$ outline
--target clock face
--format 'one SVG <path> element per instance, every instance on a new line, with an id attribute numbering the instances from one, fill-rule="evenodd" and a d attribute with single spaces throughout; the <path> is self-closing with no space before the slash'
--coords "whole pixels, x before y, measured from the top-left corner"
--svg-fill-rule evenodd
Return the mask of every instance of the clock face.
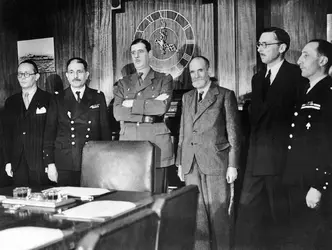
<path id="1" fill-rule="evenodd" d="M 188 20 L 178 12 L 171 10 L 160 10 L 152 13 L 144 18 L 138 26 L 135 33 L 135 38 L 142 38 L 148 40 L 152 46 L 153 55 L 150 61 L 150 66 L 157 71 L 171 74 L 175 78 L 182 74 L 184 68 L 187 66 L 193 55 L 195 43 L 194 34 L 193 30 Z"/>

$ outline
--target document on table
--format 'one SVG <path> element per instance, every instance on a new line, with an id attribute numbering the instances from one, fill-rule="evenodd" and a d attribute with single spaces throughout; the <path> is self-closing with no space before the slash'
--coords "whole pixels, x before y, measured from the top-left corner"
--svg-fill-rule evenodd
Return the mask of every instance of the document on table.
<path id="1" fill-rule="evenodd" d="M 98 188 L 80 187 L 65 186 L 63 187 L 56 187 L 44 190 L 42 191 L 45 192 L 50 191 L 52 190 L 60 192 L 62 194 L 75 197 L 86 197 L 97 196 L 112 192 L 115 190 L 110 190 L 102 188 Z"/>
<path id="2" fill-rule="evenodd" d="M 33 249 L 49 245 L 50 244 L 62 240 L 64 236 L 63 232 L 59 229 L 57 229 L 38 227 L 27 226 L 25 227 L 17 227 L 6 229 L 0 231 L 0 249 L 22 250 Z"/>
<path id="3" fill-rule="evenodd" d="M 118 201 L 104 200 L 102 201 L 94 201 L 66 210 L 60 214 L 53 215 L 55 217 L 59 217 L 71 219 L 84 220 L 88 219 L 104 221 L 108 217 L 113 217 L 117 215 L 132 209 L 137 206 L 133 202 Z"/>

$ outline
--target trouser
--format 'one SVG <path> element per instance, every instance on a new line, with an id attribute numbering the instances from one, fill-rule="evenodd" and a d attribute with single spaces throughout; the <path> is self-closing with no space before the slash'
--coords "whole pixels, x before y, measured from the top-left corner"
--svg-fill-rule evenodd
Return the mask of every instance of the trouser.
<path id="1" fill-rule="evenodd" d="M 13 172 L 13 185 L 17 187 L 20 186 L 28 186 L 33 187 L 44 186 L 48 186 L 54 184 L 48 178 L 47 174 L 46 174 L 44 169 L 39 170 L 39 171 L 30 170 L 25 156 L 24 153 L 22 153 L 19 162 L 17 166 Z"/>
<path id="2" fill-rule="evenodd" d="M 284 232 L 283 228 L 288 228 L 289 210 L 286 191 L 282 186 L 280 176 L 273 175 L 269 176 L 253 176 L 251 171 L 247 171 L 244 177 L 244 181 L 238 209 L 238 216 L 236 220 L 235 233 L 235 249 L 269 249 L 278 244 L 279 239 L 284 237 Z"/>
<path id="3" fill-rule="evenodd" d="M 156 168 L 155 171 L 154 191 L 154 193 L 166 193 L 167 191 L 167 173 L 168 167 L 163 167 L 165 168 Z"/>
<path id="4" fill-rule="evenodd" d="M 201 250 L 230 249 L 230 229 L 232 225 L 232 219 L 228 215 L 228 207 L 230 198 L 229 185 L 226 181 L 226 176 L 220 175 L 206 175 L 201 172 L 195 158 L 194 158 L 190 172 L 184 176 L 186 185 L 194 184 L 198 186 L 199 190 L 197 214 L 195 248 L 195 250 Z"/>

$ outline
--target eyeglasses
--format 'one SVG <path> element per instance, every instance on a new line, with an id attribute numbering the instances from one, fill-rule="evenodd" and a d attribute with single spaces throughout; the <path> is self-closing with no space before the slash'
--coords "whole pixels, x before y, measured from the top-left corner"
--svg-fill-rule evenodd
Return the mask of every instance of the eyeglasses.
<path id="1" fill-rule="evenodd" d="M 30 77 L 32 75 L 38 74 L 36 73 L 30 73 L 26 72 L 22 73 L 23 72 L 18 72 L 17 75 L 18 78 L 24 78 L 22 77 L 26 78 Z"/>
<path id="2" fill-rule="evenodd" d="M 258 42 L 257 41 L 256 46 L 258 49 L 261 45 L 263 49 L 266 49 L 269 45 L 280 44 L 281 44 L 281 42 L 271 43 L 261 42 L 263 43 Z"/>

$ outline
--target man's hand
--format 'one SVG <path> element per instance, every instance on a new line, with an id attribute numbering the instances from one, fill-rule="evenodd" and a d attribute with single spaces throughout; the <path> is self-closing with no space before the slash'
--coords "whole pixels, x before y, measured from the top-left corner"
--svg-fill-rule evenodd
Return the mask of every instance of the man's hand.
<path id="1" fill-rule="evenodd" d="M 316 208 L 318 206 L 321 199 L 321 192 L 316 189 L 312 187 L 311 187 L 306 196 L 306 202 L 308 207 L 311 208 Z"/>
<path id="2" fill-rule="evenodd" d="M 133 101 L 135 100 L 124 100 L 122 104 L 122 106 L 129 108 L 131 108 L 133 105 Z"/>
<path id="3" fill-rule="evenodd" d="M 54 163 L 50 163 L 52 164 L 48 164 L 48 168 L 47 171 L 48 177 L 51 181 L 56 182 L 58 181 L 58 173 L 56 167 Z"/>
<path id="4" fill-rule="evenodd" d="M 11 163 L 7 163 L 5 167 L 5 170 L 7 174 L 9 177 L 13 177 L 13 173 Z"/>
<path id="5" fill-rule="evenodd" d="M 166 100 L 169 96 L 168 94 L 164 93 L 155 98 L 155 100 L 159 100 L 162 101 Z"/>
<path id="6" fill-rule="evenodd" d="M 228 183 L 232 183 L 237 179 L 238 173 L 236 168 L 232 167 L 228 167 L 227 170 L 226 175 L 226 179 Z"/>
<path id="7" fill-rule="evenodd" d="M 183 166 L 179 165 L 178 166 L 177 174 L 181 181 L 184 181 L 184 175 L 183 174 L 182 167 Z"/>

